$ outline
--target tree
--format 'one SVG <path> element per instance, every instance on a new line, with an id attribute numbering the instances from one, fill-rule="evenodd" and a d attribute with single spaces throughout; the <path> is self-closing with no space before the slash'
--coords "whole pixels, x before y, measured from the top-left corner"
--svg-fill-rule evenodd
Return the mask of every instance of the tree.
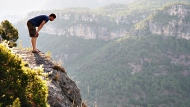
<path id="1" fill-rule="evenodd" d="M 0 29 L 0 35 L 1 35 L 3 39 L 9 41 L 9 47 L 12 47 L 17 45 L 16 42 L 19 37 L 18 36 L 18 30 L 15 28 L 13 26 L 8 20 L 4 20 L 6 21 L 1 22 Z"/>

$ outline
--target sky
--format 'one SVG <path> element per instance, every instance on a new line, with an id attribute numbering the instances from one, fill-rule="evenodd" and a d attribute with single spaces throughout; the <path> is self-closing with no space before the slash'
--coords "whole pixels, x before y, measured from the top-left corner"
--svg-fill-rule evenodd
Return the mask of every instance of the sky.
<path id="1" fill-rule="evenodd" d="M 0 0 L 0 17 L 7 15 L 25 15 L 29 12 L 37 10 L 43 6 L 41 5 L 45 5 L 43 4 L 49 0 Z"/>
<path id="2" fill-rule="evenodd" d="M 120 2 L 133 1 L 131 0 L 0 0 L 0 17 L 6 15 L 24 15 L 32 11 L 40 10 L 44 9 L 48 9 L 47 8 L 42 6 L 46 4 L 47 7 L 47 4 L 48 3 L 49 3 L 48 6 L 51 6 L 53 8 L 67 7 L 69 6 L 73 7 L 74 6 L 84 6 L 89 7 L 89 5 L 97 5 L 97 3 L 103 4 L 106 3 L 110 2 L 111 3 L 116 2 Z"/>
<path id="3" fill-rule="evenodd" d="M 87 7 L 94 8 L 106 5 L 110 3 L 120 2 L 124 3 L 128 1 L 134 1 L 132 0 L 0 0 L 0 22 L 4 20 L 8 20 L 12 22 L 17 22 L 17 20 L 19 20 L 25 17 L 28 13 L 33 11 L 44 10 L 59 9 L 71 7 Z M 14 16 L 14 17 L 11 16 L 15 15 Z M 17 16 L 17 17 L 15 16 L 16 14 Z"/>

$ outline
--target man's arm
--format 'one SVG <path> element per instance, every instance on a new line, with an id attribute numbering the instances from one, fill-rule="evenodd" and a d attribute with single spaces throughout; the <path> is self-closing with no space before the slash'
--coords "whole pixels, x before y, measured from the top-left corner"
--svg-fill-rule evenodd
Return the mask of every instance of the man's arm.
<path id="1" fill-rule="evenodd" d="M 36 32 L 37 36 L 40 30 L 46 22 L 44 21 L 43 21 L 38 28 Z"/>

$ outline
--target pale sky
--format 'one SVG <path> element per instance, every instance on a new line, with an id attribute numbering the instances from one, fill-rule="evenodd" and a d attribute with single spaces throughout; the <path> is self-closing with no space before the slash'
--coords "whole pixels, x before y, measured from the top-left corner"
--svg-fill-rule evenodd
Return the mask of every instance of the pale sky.
<path id="1" fill-rule="evenodd" d="M 45 2 L 50 1 L 48 0 L 0 0 L 0 17 L 7 15 L 25 15 L 29 12 L 34 11 L 40 9 Z"/>
<path id="2" fill-rule="evenodd" d="M 84 7 L 96 7 L 109 4 L 110 1 L 110 3 L 117 2 L 122 2 L 133 1 L 131 0 L 0 0 L 0 22 L 4 20 L 8 20 L 12 22 L 15 22 L 20 19 L 25 17 L 29 12 L 41 10 L 46 10 L 59 9 L 63 8 L 79 6 Z M 13 18 L 12 15 L 16 15 L 19 17 L 14 16 Z"/>
<path id="3" fill-rule="evenodd" d="M 108 4 L 109 2 L 110 1 L 110 3 L 117 2 L 115 1 L 122 2 L 132 1 L 134 0 L 0 0 L 0 17 L 7 15 L 26 15 L 28 13 L 32 11 L 42 10 L 43 9 L 48 9 L 48 6 L 52 6 L 49 8 L 51 9 L 55 9 L 62 8 L 70 6 L 72 7 L 75 6 L 89 7 L 89 5 L 92 6 L 96 7 L 97 3 L 102 3 L 105 5 L 107 5 L 103 3 L 104 2 Z M 46 4 L 46 7 L 44 8 L 44 4 Z M 95 6 L 92 4 L 95 3 Z M 100 6 L 102 6 L 101 4 Z M 82 2 L 83 1 L 85 2 Z M 48 2 L 48 5 L 47 4 Z M 77 3 L 79 4 L 76 4 Z"/>

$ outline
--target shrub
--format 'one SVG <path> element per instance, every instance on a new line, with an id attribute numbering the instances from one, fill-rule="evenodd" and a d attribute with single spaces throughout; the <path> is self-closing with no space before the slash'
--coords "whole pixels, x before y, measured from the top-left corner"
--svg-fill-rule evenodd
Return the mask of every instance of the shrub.
<path id="1" fill-rule="evenodd" d="M 9 47 L 16 47 L 17 46 L 16 42 L 19 37 L 18 36 L 18 30 L 15 28 L 14 27 L 8 20 L 4 20 L 6 21 L 1 22 L 0 27 L 0 34 L 4 40 L 6 40 L 10 42 L 9 45 Z"/>
<path id="2" fill-rule="evenodd" d="M 13 103 L 13 106 L 11 107 L 21 107 L 20 103 L 20 99 L 18 98 L 17 97 Z"/>
<path id="3" fill-rule="evenodd" d="M 13 101 L 17 101 L 15 99 L 19 98 L 20 100 L 21 106 L 27 107 L 34 106 L 46 107 L 47 106 L 46 102 L 48 90 L 45 80 L 44 82 L 39 75 L 39 71 L 35 70 L 31 70 L 30 68 L 25 67 L 25 65 L 19 56 L 17 56 L 11 53 L 11 51 L 1 44 L 0 45 L 0 87 L 1 85 L 0 92 L 0 105 L 3 107 L 8 105 L 12 105 Z"/>

